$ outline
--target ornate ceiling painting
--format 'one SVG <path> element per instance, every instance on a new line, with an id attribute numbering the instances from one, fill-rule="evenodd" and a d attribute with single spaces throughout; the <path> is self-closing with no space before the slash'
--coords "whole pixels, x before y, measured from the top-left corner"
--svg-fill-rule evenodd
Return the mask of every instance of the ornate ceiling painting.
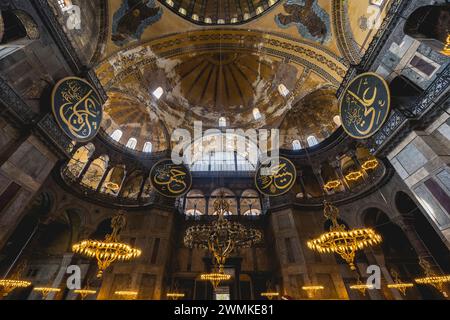
<path id="1" fill-rule="evenodd" d="M 304 138 L 306 134 L 314 134 L 320 142 L 327 137 L 336 129 L 332 119 L 337 114 L 335 102 L 320 103 L 324 92 L 328 95 L 335 92 L 345 74 L 348 65 L 358 59 L 362 53 L 360 48 L 369 43 L 375 32 L 369 28 L 361 28 L 361 21 L 370 4 L 369 0 L 356 0 L 340 1 L 316 0 L 262 1 L 262 9 L 255 10 L 248 20 L 230 21 L 236 14 L 235 9 L 219 6 L 217 1 L 202 1 L 208 6 L 199 8 L 198 1 L 148 1 L 114 0 L 110 2 L 111 37 L 105 48 L 103 62 L 96 67 L 97 75 L 110 96 L 102 127 L 108 135 L 118 128 L 125 133 L 120 143 L 125 144 L 128 136 L 138 139 L 138 146 L 150 141 L 161 149 L 169 147 L 161 143 L 160 137 L 167 136 L 178 127 L 193 130 L 193 121 L 202 121 L 204 128 L 217 128 L 219 117 L 226 117 L 229 127 L 242 128 L 286 128 L 287 123 L 295 128 L 301 125 L 303 130 L 290 128 L 289 133 L 285 132 L 284 137 Z M 285 119 L 292 108 L 299 109 L 303 117 L 296 123 Z M 200 21 L 192 21 L 192 14 L 203 18 L 209 14 L 212 22 L 206 25 Z M 318 97 L 318 102 L 301 102 L 304 97 Z M 253 114 L 256 107 L 263 117 L 256 120 Z M 288 90 L 288 96 L 279 90 L 280 84 Z M 248 5 L 240 8 L 250 8 L 251 1 L 239 1 Z M 385 10 L 388 1 L 384 1 L 381 8 Z M 160 91 L 161 95 L 154 96 L 154 91 Z"/>

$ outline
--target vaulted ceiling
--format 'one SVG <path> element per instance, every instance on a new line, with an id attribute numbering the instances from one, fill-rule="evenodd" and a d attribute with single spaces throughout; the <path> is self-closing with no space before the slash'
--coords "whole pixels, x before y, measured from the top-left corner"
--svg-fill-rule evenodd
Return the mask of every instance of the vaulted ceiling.
<path id="1" fill-rule="evenodd" d="M 140 141 L 153 141 L 161 148 L 169 147 L 160 142 L 162 138 L 179 127 L 192 130 L 194 120 L 203 121 L 204 127 L 217 127 L 219 117 L 226 116 L 229 126 L 239 128 L 283 128 L 286 137 L 293 138 L 301 132 L 315 135 L 322 141 L 336 129 L 331 120 L 337 113 L 337 102 L 323 96 L 331 97 L 344 76 L 349 64 L 357 63 L 375 34 L 391 0 L 289 0 L 285 1 L 265 0 L 230 0 L 226 1 L 198 0 L 109 0 L 107 4 L 108 25 L 103 31 L 106 35 L 101 54 L 95 70 L 111 99 L 107 105 L 105 120 L 102 127 L 109 134 L 119 127 L 126 133 L 124 137 L 134 136 Z M 303 117 L 295 122 L 288 114 L 292 108 L 299 109 Z M 257 107 L 262 117 L 256 120 L 253 111 Z M 72 0 L 83 7 L 83 0 Z M 122 138 L 120 142 L 126 144 L 126 138 Z M 306 96 L 309 100 L 301 102 Z"/>

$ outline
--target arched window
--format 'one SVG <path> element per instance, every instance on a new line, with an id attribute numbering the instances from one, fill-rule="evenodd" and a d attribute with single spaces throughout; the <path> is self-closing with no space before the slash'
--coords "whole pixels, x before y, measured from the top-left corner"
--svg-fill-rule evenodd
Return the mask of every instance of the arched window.
<path id="1" fill-rule="evenodd" d="M 106 172 L 108 166 L 109 158 L 107 155 L 103 155 L 93 161 L 84 175 L 81 183 L 85 186 L 92 189 L 96 190 L 98 188 L 99 184 Z"/>
<path id="2" fill-rule="evenodd" d="M 227 125 L 227 121 L 225 117 L 220 117 L 219 120 L 219 127 L 226 127 Z"/>
<path id="3" fill-rule="evenodd" d="M 143 149 L 143 152 L 147 153 L 151 153 L 152 151 L 152 143 L 150 142 L 145 142 Z"/>
<path id="4" fill-rule="evenodd" d="M 280 94 L 284 97 L 287 97 L 289 95 L 290 91 L 288 90 L 284 84 L 280 84 L 278 87 L 278 90 Z"/>
<path id="5" fill-rule="evenodd" d="M 255 190 L 247 190 L 242 193 L 240 200 L 240 210 L 241 215 L 250 216 L 257 216 L 261 214 L 261 205 L 259 195 Z"/>
<path id="6" fill-rule="evenodd" d="M 333 117 L 333 121 L 338 127 L 342 125 L 341 117 L 338 115 L 337 115 Z"/>
<path id="7" fill-rule="evenodd" d="M 79 148 L 73 155 L 67 166 L 67 169 L 70 174 L 74 177 L 78 178 L 88 162 L 95 150 L 94 144 L 90 143 L 86 145 Z"/>
<path id="8" fill-rule="evenodd" d="M 255 120 L 260 120 L 262 117 L 260 112 L 258 108 L 254 108 L 253 111 L 253 115 Z"/>
<path id="9" fill-rule="evenodd" d="M 118 129 L 114 131 L 111 135 L 111 137 L 114 141 L 119 142 L 122 137 L 123 133 L 121 130 Z"/>
<path id="10" fill-rule="evenodd" d="M 136 148 L 137 144 L 137 140 L 134 138 L 130 138 L 127 143 L 126 146 L 128 148 L 134 150 Z"/>
<path id="11" fill-rule="evenodd" d="M 292 143 L 292 148 L 294 151 L 299 150 L 303 149 L 302 148 L 301 144 L 299 140 L 294 140 Z"/>
<path id="12" fill-rule="evenodd" d="M 316 137 L 314 136 L 309 136 L 307 139 L 307 140 L 309 147 L 312 147 L 318 144 L 318 141 Z"/>
<path id="13" fill-rule="evenodd" d="M 154 90 L 152 94 L 156 99 L 160 99 L 164 93 L 164 91 L 162 87 L 158 87 L 158 88 Z"/>

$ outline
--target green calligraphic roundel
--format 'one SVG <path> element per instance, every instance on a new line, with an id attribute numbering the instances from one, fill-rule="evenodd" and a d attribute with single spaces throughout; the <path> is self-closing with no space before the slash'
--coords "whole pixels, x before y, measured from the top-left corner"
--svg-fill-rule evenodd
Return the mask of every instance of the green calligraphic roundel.
<path id="1" fill-rule="evenodd" d="M 90 83 L 83 79 L 75 77 L 69 77 L 63 79 L 57 83 L 52 92 L 51 103 L 53 113 L 57 123 L 66 135 L 73 140 L 79 142 L 86 142 L 92 140 L 99 131 L 103 114 L 101 100 L 96 90 L 92 87 Z"/>
<path id="2" fill-rule="evenodd" d="M 279 157 L 278 159 L 270 159 L 262 163 L 257 169 L 255 177 L 255 184 L 260 193 L 271 197 L 283 195 L 291 190 L 295 183 L 297 174 L 294 164 L 289 160 L 283 157 Z"/>
<path id="3" fill-rule="evenodd" d="M 151 170 L 150 175 L 151 182 L 156 191 L 165 196 L 170 197 L 178 197 L 182 196 L 187 193 L 190 189 L 192 184 L 192 176 L 188 168 L 183 164 L 177 165 L 173 163 L 170 159 L 165 159 L 156 163 Z"/>
<path id="4" fill-rule="evenodd" d="M 391 106 L 390 91 L 388 85 L 385 80 L 375 73 L 364 73 L 353 79 L 345 91 L 340 104 L 340 115 L 343 128 L 351 137 L 358 139 L 365 139 L 370 137 L 380 130 L 386 121 L 390 111 Z"/>

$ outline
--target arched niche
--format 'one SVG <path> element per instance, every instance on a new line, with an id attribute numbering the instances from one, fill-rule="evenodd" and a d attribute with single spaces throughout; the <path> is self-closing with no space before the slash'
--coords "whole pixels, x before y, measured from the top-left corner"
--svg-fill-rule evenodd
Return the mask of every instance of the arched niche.
<path id="1" fill-rule="evenodd" d="M 134 199 L 134 200 L 138 199 L 139 195 L 141 191 L 141 188 L 144 182 L 144 177 L 142 171 L 136 171 L 131 174 L 131 175 L 127 177 L 124 183 L 123 188 L 121 192 L 121 196 L 125 198 Z"/>
<path id="2" fill-rule="evenodd" d="M 423 212 L 406 192 L 398 191 L 395 195 L 395 205 L 398 212 L 407 219 L 412 219 L 412 223 L 415 231 L 430 252 L 434 259 L 445 272 L 450 272 L 450 256 L 448 253 L 449 248 L 444 243 L 439 235 L 427 219 Z"/>
<path id="3" fill-rule="evenodd" d="M 259 198 L 259 194 L 256 190 L 248 189 L 250 190 L 245 190 L 242 194 L 240 198 L 240 214 L 246 216 L 258 216 L 262 213 L 260 197 Z"/>
<path id="4" fill-rule="evenodd" d="M 184 211 L 186 216 L 200 216 L 205 214 L 206 212 L 206 200 L 204 195 L 202 191 L 198 190 L 192 190 L 186 195 L 185 200 L 185 207 Z"/>
<path id="5" fill-rule="evenodd" d="M 83 177 L 81 183 L 85 186 L 94 190 L 97 189 L 102 179 L 106 172 L 108 165 L 109 161 L 109 157 L 107 155 L 103 155 L 93 161 L 90 165 Z"/>
<path id="6" fill-rule="evenodd" d="M 101 192 L 111 195 L 116 196 L 118 195 L 121 189 L 126 173 L 126 169 L 124 165 L 119 165 L 110 169 L 106 177 L 101 189 Z"/>
<path id="7" fill-rule="evenodd" d="M 229 209 L 228 213 L 225 214 L 228 215 L 236 215 L 238 210 L 237 209 L 237 199 L 235 194 L 231 190 L 224 188 L 220 188 L 215 190 L 211 193 L 211 194 L 208 205 L 208 215 L 217 215 L 217 212 L 215 212 L 214 207 L 214 203 L 219 197 L 223 196 L 228 203 L 229 205 Z"/>
<path id="8" fill-rule="evenodd" d="M 86 166 L 88 162 L 92 156 L 95 150 L 95 146 L 91 143 L 87 143 L 89 144 L 79 147 L 77 150 L 69 161 L 66 167 L 66 172 L 71 174 L 70 175 L 75 178 L 78 178 Z"/>
<path id="9" fill-rule="evenodd" d="M 397 224 L 393 223 L 385 212 L 375 207 L 365 209 L 362 214 L 364 226 L 373 229 L 382 236 L 382 243 L 372 249 L 375 254 L 382 254 L 385 266 L 388 271 L 395 270 L 399 275 L 400 279 L 406 282 L 410 282 L 414 279 L 422 275 L 423 271 L 419 264 L 419 258 L 415 249 L 402 229 Z M 408 292 L 411 298 L 417 298 L 417 294 L 420 294 L 422 298 L 431 298 L 429 299 L 439 298 L 438 295 L 429 288 L 424 286 L 416 286 L 417 290 Z"/>
<path id="10" fill-rule="evenodd" d="M 450 4 L 446 4 L 444 5 L 434 5 L 424 6 L 417 9 L 407 18 L 404 28 L 404 33 L 425 44 L 432 48 L 434 50 L 440 52 L 442 51 L 449 35 L 450 15 Z"/>
<path id="11" fill-rule="evenodd" d="M 0 12 L 1 16 L 0 23 L 0 45 L 3 45 L 15 43 L 24 43 L 28 40 L 35 40 L 40 37 L 40 33 L 37 25 L 32 17 L 27 13 L 23 11 L 19 10 L 5 10 Z"/>

